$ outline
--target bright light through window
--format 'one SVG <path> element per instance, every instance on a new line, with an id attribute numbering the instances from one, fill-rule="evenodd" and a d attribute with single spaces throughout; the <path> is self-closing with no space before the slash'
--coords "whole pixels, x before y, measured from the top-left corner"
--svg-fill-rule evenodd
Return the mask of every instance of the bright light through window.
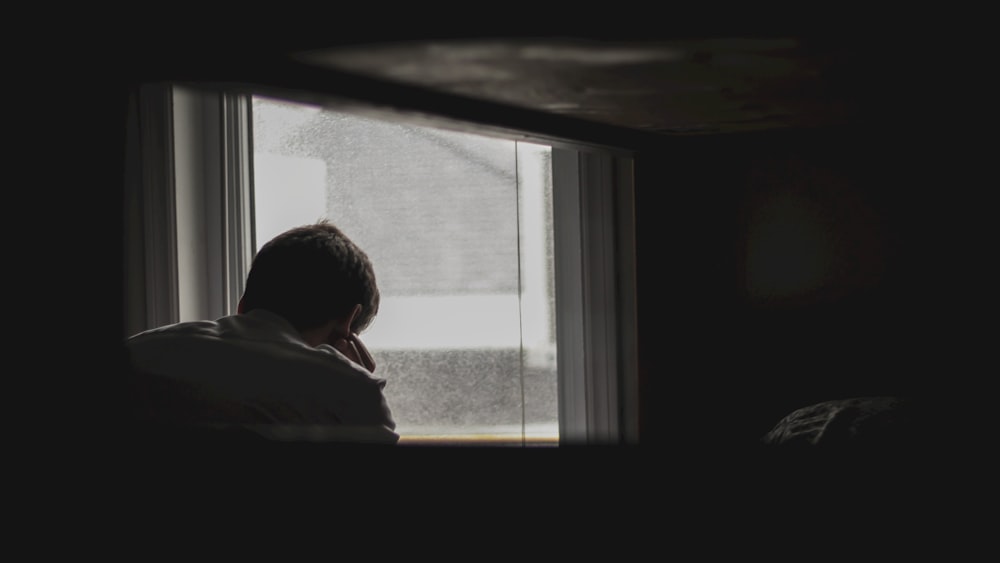
<path id="1" fill-rule="evenodd" d="M 258 247 L 282 230 L 325 217 L 340 227 L 371 256 L 382 295 L 379 316 L 362 338 L 378 360 L 377 374 L 387 380 L 386 392 L 404 443 L 428 438 L 520 441 L 552 445 L 559 439 L 555 337 L 551 189 L 551 147 L 374 119 L 257 97 L 253 101 L 255 239 Z"/>

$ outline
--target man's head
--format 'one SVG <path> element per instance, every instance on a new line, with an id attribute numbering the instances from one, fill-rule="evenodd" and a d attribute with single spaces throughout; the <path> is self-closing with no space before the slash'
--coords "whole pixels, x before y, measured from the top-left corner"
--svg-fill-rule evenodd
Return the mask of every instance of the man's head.
<path id="1" fill-rule="evenodd" d="M 360 333 L 368 327 L 378 312 L 380 297 L 373 268 L 368 256 L 339 229 L 323 219 L 317 223 L 294 228 L 277 235 L 260 249 L 252 263 L 239 311 L 246 313 L 259 308 L 281 315 L 300 331 L 315 329 L 335 319 L 344 319 L 350 316 L 356 305 L 361 305 L 351 324 L 351 332 Z"/>

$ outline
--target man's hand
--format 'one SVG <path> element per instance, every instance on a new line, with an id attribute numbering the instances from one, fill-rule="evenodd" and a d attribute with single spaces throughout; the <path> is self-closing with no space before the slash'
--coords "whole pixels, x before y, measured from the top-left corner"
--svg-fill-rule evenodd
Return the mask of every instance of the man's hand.
<path id="1" fill-rule="evenodd" d="M 376 366 L 375 361 L 366 347 L 357 335 L 353 333 L 347 334 L 335 334 L 331 336 L 329 344 L 353 361 L 364 367 L 370 372 L 374 372 Z"/>

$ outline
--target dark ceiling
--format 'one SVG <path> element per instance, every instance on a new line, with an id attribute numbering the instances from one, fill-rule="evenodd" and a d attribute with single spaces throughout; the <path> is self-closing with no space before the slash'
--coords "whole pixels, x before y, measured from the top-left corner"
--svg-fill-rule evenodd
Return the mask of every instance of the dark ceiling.
<path id="1" fill-rule="evenodd" d="M 474 33 L 469 24 L 385 28 L 375 25 L 330 29 L 321 18 L 307 31 L 298 27 L 266 21 L 267 33 L 246 34 L 241 27 L 223 34 L 216 25 L 206 32 L 185 31 L 182 42 L 171 27 L 157 34 L 144 29 L 110 45 L 130 80 L 201 80 L 253 83 L 367 102 L 386 108 L 494 126 L 511 131 L 566 133 L 573 137 L 587 127 L 587 138 L 658 140 L 671 137 L 856 125 L 873 134 L 904 129 L 920 132 L 980 115 L 972 82 L 986 75 L 981 46 L 967 45 L 963 35 L 937 36 L 921 28 L 869 26 L 868 33 L 831 24 L 822 32 L 744 33 L 726 31 L 673 33 L 669 28 L 641 34 L 631 28 L 643 18 L 630 12 L 625 32 L 589 33 L 537 25 L 538 33 L 506 32 L 500 23 Z M 643 28 L 664 28 L 662 18 Z"/>
<path id="2" fill-rule="evenodd" d="M 317 67 L 403 85 L 654 134 L 677 135 L 755 131 L 794 127 L 812 127 L 852 123 L 864 115 L 869 100 L 863 93 L 876 91 L 870 70 L 878 55 L 857 41 L 812 39 L 790 36 L 755 37 L 658 39 L 609 39 L 548 37 L 468 38 L 347 44 L 294 53 L 295 60 Z"/>

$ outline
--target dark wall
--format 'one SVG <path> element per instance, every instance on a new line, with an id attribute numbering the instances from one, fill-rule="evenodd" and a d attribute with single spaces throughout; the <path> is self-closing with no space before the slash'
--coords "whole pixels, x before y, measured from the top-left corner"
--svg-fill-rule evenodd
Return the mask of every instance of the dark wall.
<path id="1" fill-rule="evenodd" d="M 954 248 L 941 249 L 955 223 L 939 182 L 945 153 L 929 149 L 922 137 L 875 136 L 858 128 L 810 130 L 680 139 L 639 154 L 636 164 L 640 355 L 643 385 L 643 443 L 730 447 L 752 444 L 790 410 L 818 401 L 864 395 L 967 394 L 970 380 L 956 362 L 955 349 L 963 344 L 968 327 L 954 326 L 954 301 L 966 298 Z"/>

